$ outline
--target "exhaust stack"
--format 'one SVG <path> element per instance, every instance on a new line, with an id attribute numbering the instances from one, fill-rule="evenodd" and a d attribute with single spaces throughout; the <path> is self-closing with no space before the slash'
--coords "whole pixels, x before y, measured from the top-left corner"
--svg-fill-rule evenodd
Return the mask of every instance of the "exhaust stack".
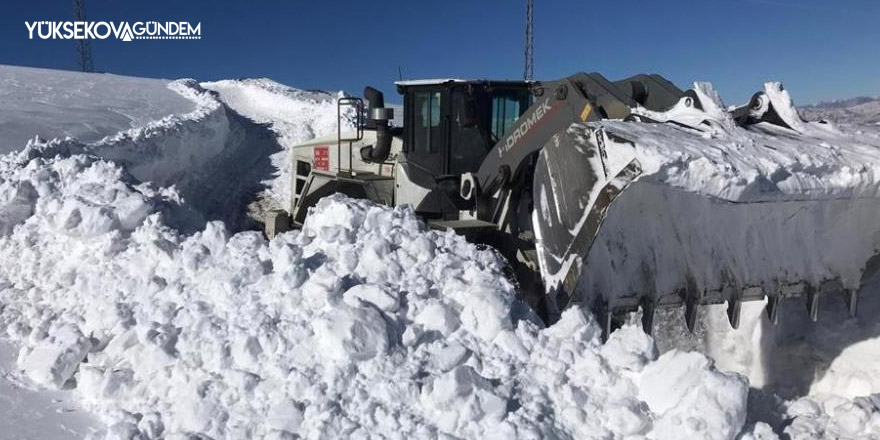
<path id="1" fill-rule="evenodd" d="M 393 117 L 393 109 L 384 107 L 384 96 L 380 91 L 367 85 L 364 91 L 364 96 L 369 103 L 368 114 L 368 118 L 366 122 L 366 128 L 372 129 L 376 129 L 376 144 L 371 146 L 366 146 L 360 149 L 361 157 L 364 161 L 378 163 L 384 162 L 389 157 L 392 140 L 392 136 L 389 122 Z"/>

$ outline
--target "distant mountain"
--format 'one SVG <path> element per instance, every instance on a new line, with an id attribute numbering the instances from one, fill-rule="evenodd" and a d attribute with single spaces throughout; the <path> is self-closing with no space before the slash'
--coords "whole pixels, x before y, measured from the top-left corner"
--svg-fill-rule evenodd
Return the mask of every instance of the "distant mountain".
<path id="1" fill-rule="evenodd" d="M 874 101 L 880 100 L 880 98 L 869 97 L 861 96 L 862 97 L 857 97 L 846 99 L 827 101 L 819 102 L 821 103 L 802 106 L 802 108 L 809 109 L 835 109 L 852 107 Z"/>
<path id="2" fill-rule="evenodd" d="M 880 97 L 858 97 L 842 100 L 838 100 L 799 107 L 799 111 L 804 118 L 808 120 L 826 120 L 837 123 L 869 124 L 873 125 L 880 124 Z"/>

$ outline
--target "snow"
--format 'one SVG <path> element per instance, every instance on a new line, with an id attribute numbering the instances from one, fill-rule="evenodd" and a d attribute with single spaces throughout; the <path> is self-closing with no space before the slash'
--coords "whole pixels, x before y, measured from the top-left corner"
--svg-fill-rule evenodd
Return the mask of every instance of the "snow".
<path id="1" fill-rule="evenodd" d="M 337 126 L 336 99 L 343 96 L 342 91 L 334 94 L 316 91 L 304 91 L 288 87 L 268 79 L 243 79 L 202 83 L 203 87 L 218 92 L 221 100 L 231 109 L 259 123 L 268 124 L 277 136 L 282 150 L 270 156 L 272 164 L 277 171 L 268 180 L 268 186 L 264 197 L 269 205 L 266 209 L 288 209 L 291 198 L 291 149 L 296 145 L 308 140 L 336 134 Z"/>
<path id="2" fill-rule="evenodd" d="M 880 124 L 880 98 L 861 97 L 847 100 L 824 103 L 799 108 L 800 113 L 807 119 L 816 121 L 821 120 L 825 120 L 833 122 L 837 124 L 852 125 L 862 125 L 875 126 Z"/>
<path id="3" fill-rule="evenodd" d="M 223 81 L 201 85 L 186 79 L 166 86 L 192 105 L 94 141 L 32 139 L 0 159 L 0 330 L 19 347 L 17 362 L 22 386 L 70 393 L 105 426 L 93 438 L 149 439 L 216 438 L 648 438 L 774 438 L 783 432 L 793 438 L 869 438 L 880 430 L 876 398 L 855 395 L 874 391 L 873 385 L 834 381 L 781 403 L 780 417 L 792 419 L 788 426 L 774 425 L 750 413 L 753 370 L 727 371 L 741 365 L 765 364 L 720 355 L 718 363 L 701 353 L 675 350 L 660 354 L 655 341 L 630 322 L 601 344 L 601 330 L 589 313 L 577 306 L 564 311 L 558 323 L 544 329 L 504 276 L 504 262 L 494 251 L 469 244 L 461 236 L 426 229 L 409 207 L 390 208 L 334 195 L 312 209 L 302 231 L 287 232 L 268 242 L 238 217 L 262 190 L 284 187 L 285 152 L 293 142 L 333 131 L 336 117 L 333 95 L 299 91 L 264 80 Z M 793 149 L 775 155 L 803 185 L 780 185 L 783 196 L 807 192 L 810 198 L 826 198 L 853 190 L 869 196 L 873 190 L 872 169 L 861 173 L 844 168 L 860 158 L 868 168 L 876 164 L 870 144 L 842 132 L 817 128 L 814 134 L 841 151 L 824 156 L 819 146 L 805 146 L 798 159 L 827 167 L 795 169 Z M 711 176 L 709 190 L 722 197 L 756 197 L 736 178 L 753 176 L 770 164 L 769 152 L 750 162 L 748 150 L 732 158 L 680 144 L 681 174 L 653 172 L 652 177 L 683 188 Z M 809 219 L 795 229 L 824 223 L 841 229 L 864 228 L 872 217 L 868 206 L 862 216 Z M 844 357 L 869 359 L 871 329 L 865 329 L 865 344 L 851 344 Z M 69 438 L 86 435 L 94 420 L 78 420 Z M 767 134 L 751 133 L 742 148 L 760 151 L 756 143 Z M 719 132 L 707 141 L 716 147 L 735 140 Z M 838 378 L 857 375 L 845 364 L 835 366 Z M 648 138 L 642 157 L 661 157 Z M 853 395 L 830 395 L 838 387 Z M 66 437 L 48 430 L 42 437 Z"/>
<path id="4" fill-rule="evenodd" d="M 745 129 L 735 127 L 730 116 L 720 110 L 725 106 L 710 85 L 696 82 L 694 89 L 701 98 L 705 111 L 676 107 L 666 115 L 645 111 L 639 112 L 660 120 L 674 119 L 688 121 L 697 126 L 708 116 L 713 125 L 704 132 L 689 131 L 672 124 L 645 124 L 616 121 L 604 121 L 573 126 L 574 131 L 580 135 L 591 128 L 600 127 L 635 144 L 635 155 L 642 167 L 642 180 L 729 201 L 746 202 L 793 200 L 817 200 L 841 197 L 878 197 L 880 189 L 880 140 L 861 131 L 839 130 L 829 124 L 801 122 L 797 117 L 789 95 L 778 83 L 767 83 L 764 90 L 776 109 L 798 132 L 764 123 Z"/>
<path id="5" fill-rule="evenodd" d="M 661 415 L 655 424 L 655 428 L 658 438 L 717 438 L 722 439 L 735 437 L 745 422 L 748 384 L 744 377 L 732 381 L 730 376 L 711 370 L 709 359 L 697 352 L 683 353 L 674 350 L 663 354 L 657 361 L 644 369 L 639 397 L 646 402 L 652 411 Z M 707 406 L 706 402 L 714 402 L 715 406 Z"/>
<path id="6" fill-rule="evenodd" d="M 60 389 L 73 375 L 77 367 L 85 358 L 91 348 L 91 343 L 73 324 L 50 328 L 45 337 L 32 346 L 20 353 L 18 363 L 34 382 L 51 388 Z M 43 335 L 35 335 L 36 339 Z"/>
<path id="7" fill-rule="evenodd" d="M 241 116 L 219 99 L 216 93 L 205 89 L 192 79 L 161 83 L 163 92 L 157 93 L 159 103 L 163 102 L 163 93 L 170 93 L 189 103 L 190 111 L 182 114 L 172 114 L 117 133 L 110 134 L 94 142 L 86 143 L 79 139 L 56 139 L 50 143 L 30 135 L 27 148 L 18 153 L 23 158 L 39 149 L 96 155 L 123 165 L 127 174 L 142 182 L 149 182 L 161 187 L 174 186 L 178 195 L 187 201 L 185 208 L 194 212 L 188 223 L 197 224 L 206 220 L 222 220 L 235 230 L 255 228 L 261 212 L 249 212 L 248 206 L 260 199 L 259 194 L 267 187 L 289 189 L 289 183 L 283 184 L 284 179 L 272 179 L 281 170 L 288 170 L 285 145 L 311 136 L 328 132 L 327 121 L 332 120 L 335 129 L 335 104 L 330 118 L 330 95 L 304 92 L 300 113 L 294 112 L 297 118 L 284 128 L 296 127 L 301 132 L 288 131 L 286 136 L 280 138 L 262 123 Z M 66 73 L 69 77 L 64 84 L 79 89 L 95 88 L 93 75 Z M 97 107 L 115 105 L 110 92 L 100 90 L 81 98 Z M 125 87 L 150 89 L 156 81 L 127 77 L 123 82 Z M 128 91 L 111 80 L 106 83 L 108 90 Z M 237 81 L 217 83 L 233 89 Z M 324 100 L 310 101 L 305 96 L 317 96 Z M 300 102 L 285 95 L 278 96 L 291 102 Z M 251 82 L 243 81 L 242 87 L 254 87 Z M 262 81 L 260 90 L 273 85 Z M 19 116 L 5 117 L 17 123 Z M 291 96 L 300 92 L 289 90 Z M 37 81 L 42 81 L 44 76 L 37 76 Z"/>
<path id="8" fill-rule="evenodd" d="M 0 244 L 0 255 L 18 254 L 19 259 L 4 266 L 3 317 L 8 334 L 23 344 L 23 353 L 34 353 L 47 346 L 41 362 L 18 363 L 32 377 L 43 378 L 47 364 L 55 374 L 42 384 L 56 389 L 75 369 L 76 389 L 88 408 L 102 415 L 115 432 L 152 438 L 198 433 L 216 438 L 282 436 L 296 434 L 311 438 L 357 436 L 368 432 L 407 437 L 445 434 L 468 437 L 549 435 L 600 438 L 614 432 L 650 434 L 653 414 L 637 400 L 639 371 L 653 360 L 656 350 L 641 331 L 629 332 L 640 344 L 624 339 L 601 346 L 597 325 L 579 309 L 568 310 L 559 325 L 544 331 L 514 297 L 514 288 L 502 278 L 503 262 L 492 251 L 478 249 L 454 234 L 428 231 L 409 208 L 388 208 L 335 196 L 319 203 L 301 231 L 285 234 L 268 243 L 254 231 L 231 235 L 216 221 L 189 237 L 164 226 L 161 214 L 150 214 L 131 231 L 111 230 L 99 234 L 43 233 L 53 221 L 51 212 L 39 209 Z M 722 384 L 739 389 L 740 401 L 721 432 L 737 432 L 742 424 L 746 384 L 741 378 L 714 372 L 708 360 L 688 368 L 716 382 L 694 381 L 693 388 Z M 602 351 L 631 352 L 629 366 L 619 372 L 602 359 Z M 722 415 L 732 411 L 706 391 L 692 397 L 705 408 L 716 406 Z M 137 187 L 119 186 L 107 172 L 107 182 L 119 192 L 146 197 Z M 65 186 L 91 176 L 87 171 L 50 177 L 67 180 Z M 360 263 L 371 257 L 383 262 L 385 272 Z M 80 157 L 46 159 L 58 168 Z M 117 199 L 107 199 L 96 209 L 112 210 Z M 29 268 L 50 266 L 57 270 L 36 275 Z M 110 167 L 106 162 L 94 161 L 85 167 Z M 81 334 L 95 342 L 80 346 Z M 402 308 L 387 300 L 401 297 Z M 76 204 L 76 195 L 59 195 Z M 460 315 L 461 325 L 449 324 Z"/>
<path id="9" fill-rule="evenodd" d="M 785 433 L 793 440 L 824 438 L 848 439 L 863 438 L 875 438 L 880 430 L 880 400 L 877 396 L 857 398 L 853 400 L 844 399 L 838 396 L 812 396 L 800 399 L 788 405 L 788 413 L 793 419 L 791 425 L 785 428 Z"/>
<path id="10" fill-rule="evenodd" d="M 642 173 L 609 207 L 607 217 L 584 261 L 579 287 L 586 293 L 601 293 L 624 305 L 637 306 L 642 292 L 652 294 L 658 303 L 681 302 L 679 291 L 688 286 L 724 301 L 729 293 L 755 287 L 770 295 L 790 286 L 805 283 L 818 289 L 831 280 L 837 280 L 843 289 L 861 289 L 864 280 L 872 275 L 868 264 L 880 248 L 880 226 L 875 220 L 880 204 L 880 141 L 819 123 L 792 122 L 799 132 L 762 123 L 747 129 L 735 127 L 711 85 L 695 84 L 704 112 L 680 105 L 664 115 L 645 111 L 652 119 L 688 121 L 707 128 L 701 132 L 674 125 L 610 121 L 573 125 L 569 132 L 582 140 L 594 135 L 593 129 L 602 128 L 610 139 L 608 149 L 626 151 L 641 165 Z M 777 83 L 767 83 L 764 90 L 776 109 L 786 118 L 794 118 L 790 97 Z M 586 297 L 583 303 L 592 304 L 592 297 Z M 709 126 L 695 121 L 710 120 Z"/>
<path id="11" fill-rule="evenodd" d="M 46 391 L 33 389 L 34 385 L 17 367 L 14 353 L 18 350 L 7 341 L 1 341 L 0 346 L 0 434 L 4 438 L 22 440 L 65 439 L 77 439 L 86 437 L 101 430 L 104 424 L 83 410 L 72 390 Z"/>
<path id="12" fill-rule="evenodd" d="M 189 113 L 195 107 L 192 102 L 167 88 L 170 81 L 127 77 L 109 74 L 86 74 L 74 72 L 0 65 L 0 152 L 8 152 L 20 148 L 30 139 L 38 135 L 46 139 L 70 137 L 75 138 L 84 143 L 91 143 L 124 130 L 138 127 L 167 116 Z"/>
<path id="13" fill-rule="evenodd" d="M 771 294 L 789 282 L 804 281 L 819 287 L 825 280 L 838 279 L 845 288 L 860 289 L 859 318 L 850 318 L 842 297 L 823 295 L 819 323 L 810 322 L 801 298 L 783 301 L 778 326 L 771 326 L 764 314 L 765 301 L 744 303 L 739 330 L 730 329 L 725 305 L 703 307 L 697 336 L 687 337 L 664 331 L 672 340 L 661 340 L 664 350 L 679 346 L 703 350 L 723 370 L 747 375 L 751 386 L 780 400 L 779 407 L 769 410 L 750 397 L 749 421 L 744 438 L 776 438 L 776 434 L 797 438 L 870 438 L 877 437 L 875 395 L 880 391 L 876 364 L 878 329 L 875 317 L 880 312 L 874 258 L 880 248 L 880 232 L 876 225 L 880 131 L 874 127 L 843 122 L 833 124 L 799 121 L 789 96 L 777 83 L 767 83 L 764 91 L 797 132 L 760 123 L 747 130 L 736 128 L 717 110 L 725 107 L 711 87 L 699 83 L 694 87 L 713 120 L 698 133 L 671 126 L 653 127 L 610 120 L 571 128 L 582 137 L 597 126 L 635 144 L 633 155 L 643 167 L 643 175 L 612 207 L 586 262 L 582 282 L 588 291 L 620 293 L 624 302 L 631 293 L 653 292 L 660 301 L 680 301 L 677 291 L 691 281 L 701 293 L 724 295 L 742 286 L 759 286 Z M 707 115 L 680 106 L 667 114 L 643 113 L 656 120 L 679 119 L 699 124 Z M 671 324 L 659 318 L 655 328 Z"/>

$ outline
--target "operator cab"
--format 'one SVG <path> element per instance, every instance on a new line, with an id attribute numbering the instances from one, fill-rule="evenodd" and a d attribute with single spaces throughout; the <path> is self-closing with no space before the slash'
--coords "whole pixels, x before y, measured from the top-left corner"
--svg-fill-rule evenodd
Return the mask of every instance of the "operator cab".
<path id="1" fill-rule="evenodd" d="M 458 195 L 460 177 L 464 172 L 476 172 L 486 155 L 531 105 L 530 83 L 522 81 L 503 81 L 442 79 L 438 80 L 403 81 L 395 83 L 404 100 L 403 167 L 410 181 L 431 191 L 415 209 L 424 215 L 442 217 L 446 214 L 455 214 L 466 207 Z"/>

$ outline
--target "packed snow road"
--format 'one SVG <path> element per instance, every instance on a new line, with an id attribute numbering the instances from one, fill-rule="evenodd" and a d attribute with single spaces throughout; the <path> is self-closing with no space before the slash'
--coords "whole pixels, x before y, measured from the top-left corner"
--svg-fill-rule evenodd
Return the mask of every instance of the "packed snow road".
<path id="1" fill-rule="evenodd" d="M 543 329 L 503 276 L 503 261 L 493 252 L 470 245 L 457 235 L 426 230 L 409 208 L 390 208 L 336 196 L 319 203 L 303 229 L 266 241 L 260 233 L 247 231 L 246 206 L 285 186 L 286 151 L 296 142 L 335 131 L 334 95 L 298 91 L 264 79 L 197 84 L 193 81 L 173 81 L 167 88 L 191 103 L 181 109 L 162 108 L 155 120 L 94 140 L 33 140 L 0 158 L 0 329 L 18 347 L 16 385 L 49 390 L 68 389 L 104 426 L 82 418 L 67 438 L 79 435 L 114 439 L 236 438 L 595 438 L 700 439 L 773 438 L 784 432 L 792 438 L 867 438 L 880 432 L 878 398 L 819 395 L 788 401 L 757 401 L 746 376 L 717 369 L 713 360 L 697 352 L 669 350 L 661 355 L 654 341 L 634 325 L 623 326 L 602 346 L 593 317 L 578 308 L 568 309 L 557 324 Z M 0 396 L 0 414 L 23 414 L 30 410 Z M 83 79 L 110 88 L 85 99 L 94 107 L 119 84 Z M 751 363 L 731 361 L 718 363 L 732 369 Z M 40 423 L 73 423 L 44 417 Z"/>

